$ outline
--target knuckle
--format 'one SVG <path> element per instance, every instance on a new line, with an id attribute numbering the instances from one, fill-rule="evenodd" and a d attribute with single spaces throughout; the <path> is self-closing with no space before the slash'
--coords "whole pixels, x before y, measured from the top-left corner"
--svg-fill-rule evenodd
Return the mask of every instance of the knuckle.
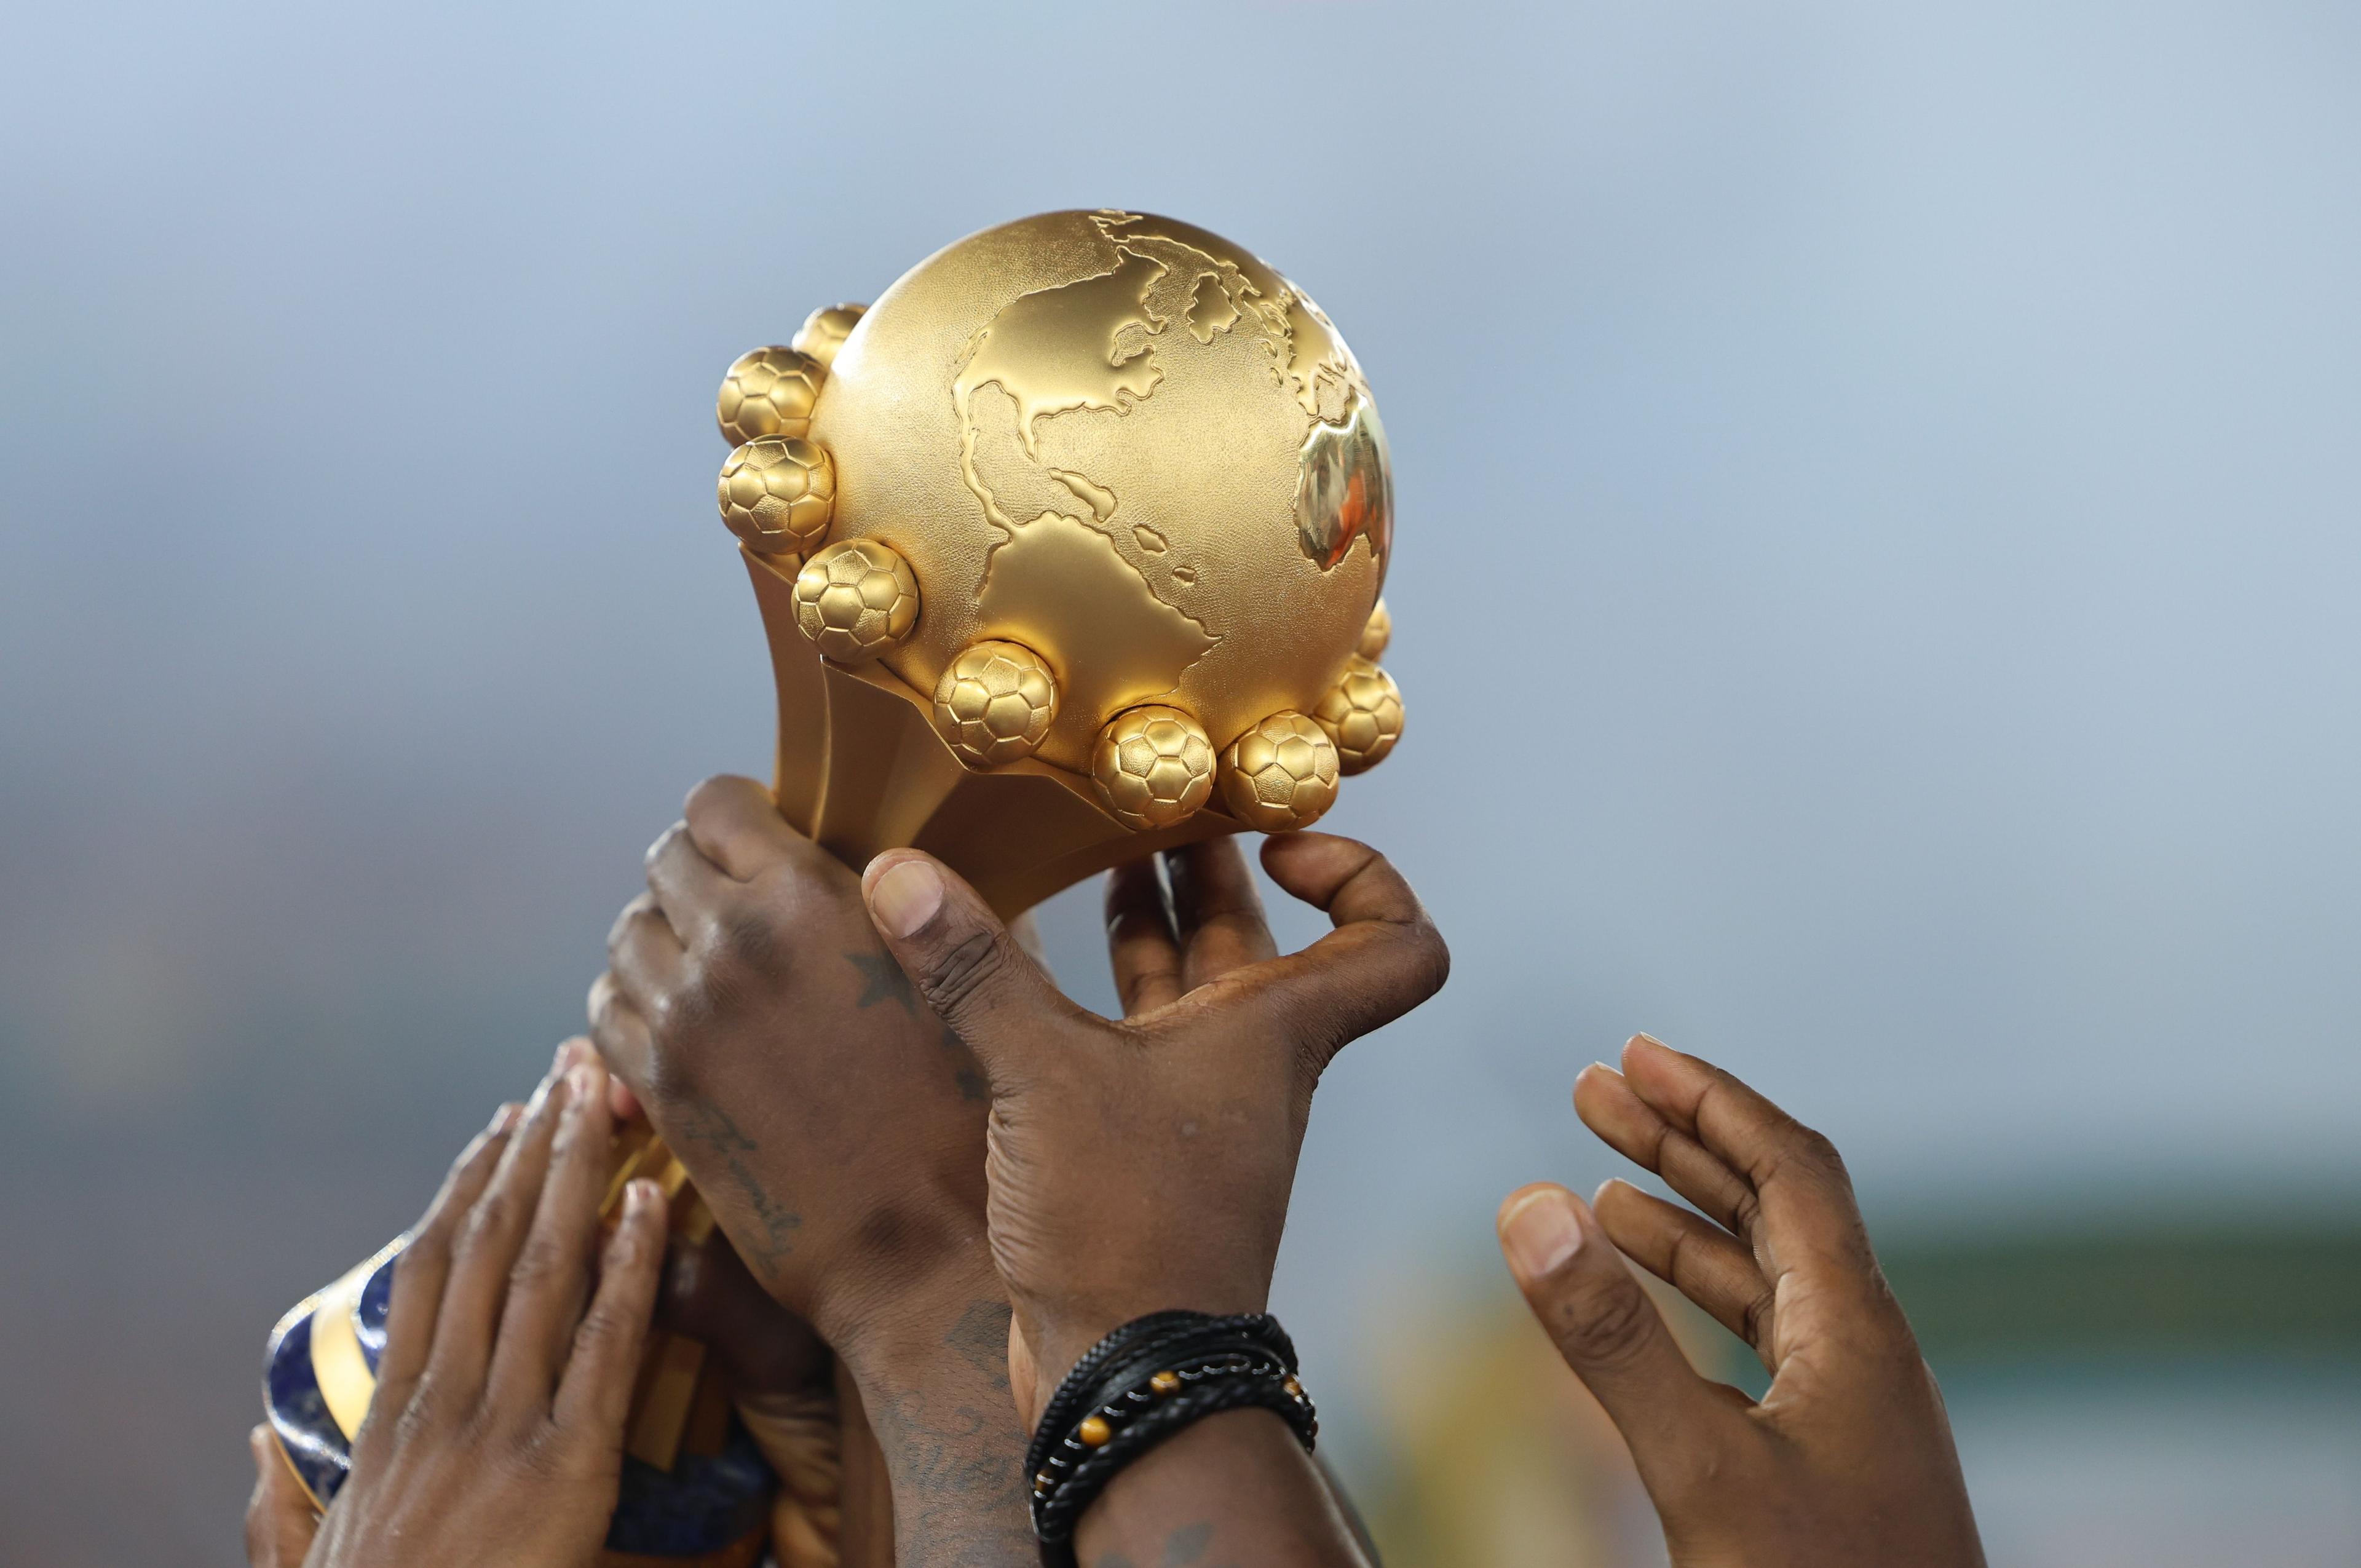
<path id="1" fill-rule="evenodd" d="M 448 1260 L 451 1217 L 446 1214 L 438 1214 L 427 1224 L 420 1229 L 393 1261 L 392 1283 L 398 1290 L 416 1284 L 422 1273 L 431 1273 Z"/>
<path id="2" fill-rule="evenodd" d="M 554 1237 L 537 1231 L 521 1250 L 510 1271 L 511 1292 L 534 1289 L 556 1282 L 567 1272 L 566 1250 Z"/>
<path id="3" fill-rule="evenodd" d="M 419 1382 L 406 1403 L 390 1423 L 390 1433 L 396 1446 L 433 1441 L 440 1430 L 445 1401 L 431 1377 Z"/>
<path id="4" fill-rule="evenodd" d="M 619 1336 L 621 1332 L 618 1309 L 610 1299 L 602 1299 L 595 1302 L 583 1317 L 577 1330 L 577 1351 L 595 1353 Z M 637 1255 L 627 1252 L 618 1262 L 628 1267 Z"/>
<path id="5" fill-rule="evenodd" d="M 929 965 L 919 989 L 938 1015 L 950 1019 L 972 1004 L 975 999 L 1007 970 L 1007 959 L 1001 938 L 989 931 L 976 931 L 952 946 Z"/>
<path id="6" fill-rule="evenodd" d="M 1766 1287 L 1752 1296 L 1744 1305 L 1741 1314 L 1741 1337 L 1750 1344 L 1761 1349 L 1768 1346 L 1775 1304 L 1775 1292 Z"/>
<path id="7" fill-rule="evenodd" d="M 705 947 L 717 962 L 753 969 L 769 968 L 780 956 L 780 941 L 774 923 L 761 907 L 738 907 L 723 913 L 704 926 Z"/>
<path id="8" fill-rule="evenodd" d="M 653 841 L 643 855 L 643 866 L 652 869 L 687 830 L 686 820 L 679 820 L 670 826 Z"/>
<path id="9" fill-rule="evenodd" d="M 1828 1175 L 1840 1177 L 1844 1175 L 1844 1160 L 1834 1143 L 1823 1134 L 1800 1123 L 1794 1123 L 1790 1129 L 1798 1160 Z"/>
<path id="10" fill-rule="evenodd" d="M 1751 1176 L 1757 1190 L 1783 1180 L 1850 1185 L 1841 1157 L 1831 1141 L 1817 1132 L 1790 1118 L 1782 1124 Z"/>
<path id="11" fill-rule="evenodd" d="M 611 925 L 608 938 L 607 948 L 610 956 L 616 954 L 629 938 L 635 922 L 652 911 L 654 905 L 650 894 L 641 894 L 625 904 Z"/>
<path id="12" fill-rule="evenodd" d="M 679 997 L 670 990 L 658 990 L 644 998 L 640 1004 L 641 1015 L 650 1034 L 659 1040 L 669 1040 L 676 1035 L 681 1018 L 681 1008 Z"/>
<path id="13" fill-rule="evenodd" d="M 1451 957 L 1447 944 L 1437 928 L 1422 910 L 1407 938 L 1408 963 L 1411 978 L 1422 998 L 1433 996 L 1446 983 L 1451 970 Z"/>
<path id="14" fill-rule="evenodd" d="M 1655 1326 L 1653 1304 L 1629 1277 L 1579 1287 L 1561 1301 L 1557 1313 L 1558 1342 L 1567 1354 L 1587 1365 L 1606 1368 L 1622 1367 L 1637 1360 L 1649 1342 Z"/>
<path id="15" fill-rule="evenodd" d="M 463 1255 L 474 1254 L 493 1244 L 507 1232 L 516 1216 L 516 1206 L 513 1199 L 504 1192 L 491 1190 L 480 1197 L 468 1214 L 458 1240 L 458 1251 Z"/>
<path id="16" fill-rule="evenodd" d="M 745 782 L 736 775 L 718 774 L 703 779 L 692 787 L 686 797 L 683 813 L 684 822 L 695 819 L 716 808 L 736 786 Z"/>

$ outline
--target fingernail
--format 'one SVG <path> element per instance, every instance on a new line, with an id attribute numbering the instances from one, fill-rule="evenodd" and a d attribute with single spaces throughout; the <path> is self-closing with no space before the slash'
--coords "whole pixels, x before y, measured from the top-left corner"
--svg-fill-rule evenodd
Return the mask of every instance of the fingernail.
<path id="1" fill-rule="evenodd" d="M 577 1113 L 588 1105 L 594 1093 L 594 1070 L 587 1062 L 571 1067 L 566 1075 L 568 1092 L 568 1108 Z"/>
<path id="2" fill-rule="evenodd" d="M 924 927 L 940 909 L 944 890 L 940 878 L 929 862 L 916 860 L 899 862 L 878 879 L 872 889 L 871 905 L 882 927 L 894 938 L 906 938 Z"/>
<path id="3" fill-rule="evenodd" d="M 1631 1036 L 1629 1044 L 1644 1044 L 1661 1049 L 1668 1050 L 1671 1048 L 1661 1040 L 1650 1034 L 1643 1032 L 1638 1032 Z"/>
<path id="4" fill-rule="evenodd" d="M 522 1112 L 522 1106 L 517 1102 L 505 1102 L 497 1109 L 489 1125 L 489 1132 L 494 1135 L 504 1135 L 512 1130 Z"/>
<path id="5" fill-rule="evenodd" d="M 549 1076 L 555 1077 L 563 1073 L 568 1066 L 574 1052 L 576 1042 L 570 1038 L 557 1046 L 549 1071 Z"/>
<path id="6" fill-rule="evenodd" d="M 632 1179 L 627 1186 L 625 1199 L 627 1215 L 637 1216 L 642 1214 L 653 1207 L 661 1200 L 661 1188 L 652 1179 L 642 1178 Z"/>
<path id="7" fill-rule="evenodd" d="M 1521 1277 L 1531 1279 L 1545 1277 L 1562 1267 L 1579 1250 L 1583 1241 L 1581 1226 L 1570 1195 L 1559 1190 L 1546 1189 L 1530 1194 L 1507 1215 L 1502 1225 L 1503 1237 Z"/>

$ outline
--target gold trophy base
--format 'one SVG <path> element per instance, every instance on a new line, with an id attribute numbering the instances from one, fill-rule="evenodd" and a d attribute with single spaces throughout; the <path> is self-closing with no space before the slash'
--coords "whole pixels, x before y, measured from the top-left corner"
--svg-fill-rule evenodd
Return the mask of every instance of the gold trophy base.
<path id="1" fill-rule="evenodd" d="M 917 693 L 878 664 L 845 665 L 822 658 L 798 628 L 793 597 L 796 557 L 762 555 L 741 546 L 771 644 L 777 695 L 777 743 L 774 789 L 779 810 L 789 824 L 857 870 L 887 848 L 910 847 L 928 852 L 962 875 L 1005 921 L 1078 881 L 1145 855 L 1242 830 L 1218 796 L 1174 826 L 1143 832 L 1123 826 L 1098 805 L 1090 781 L 1027 757 L 981 773 L 964 766 L 932 727 L 930 695 Z"/>

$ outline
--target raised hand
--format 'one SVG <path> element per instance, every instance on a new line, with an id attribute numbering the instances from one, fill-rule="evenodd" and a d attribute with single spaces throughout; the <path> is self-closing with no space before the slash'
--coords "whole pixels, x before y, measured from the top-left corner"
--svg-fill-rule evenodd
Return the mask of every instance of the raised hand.
<path id="1" fill-rule="evenodd" d="M 1411 889 L 1375 850 L 1342 838 L 1301 833 L 1265 841 L 1263 865 L 1281 889 L 1328 912 L 1336 928 L 1303 952 L 1274 958 L 1243 861 L 1226 841 L 1168 857 L 1191 939 L 1183 947 L 1151 867 L 1133 866 L 1112 885 L 1109 909 L 1117 984 L 1130 1015 L 1110 1022 L 1067 1002 L 962 880 L 914 850 L 884 852 L 862 877 L 876 925 L 925 1000 L 972 1049 L 992 1086 L 989 1222 L 993 1250 L 1035 1378 L 1017 1393 L 1030 1422 L 1072 1363 L 1105 1332 L 1153 1310 L 1257 1311 L 1265 1306 L 1312 1095 L 1322 1071 L 1345 1043 L 1411 1010 L 1444 982 L 1448 953 Z"/>
<path id="2" fill-rule="evenodd" d="M 604 1069 L 577 1041 L 522 1112 L 511 1105 L 465 1151 L 398 1262 L 376 1392 L 352 1448 L 352 1467 L 308 1550 L 312 1568 L 436 1568 L 452 1563 L 495 1562 L 524 1568 L 573 1568 L 596 1563 L 619 1492 L 624 1423 L 664 1256 L 664 1204 L 653 1182 L 631 1183 L 614 1235 L 599 1249 L 598 1211 L 607 1180 L 610 1124 Z M 280 1551 L 292 1539 L 285 1510 L 265 1505 L 259 1520 L 249 1511 L 248 1550 Z"/>
<path id="3" fill-rule="evenodd" d="M 894 1528 L 906 1561 L 949 1555 L 955 1545 L 979 1562 L 1030 1555 L 1020 1470 L 1024 1442 L 1005 1389 L 1007 1306 L 984 1244 L 983 1147 L 988 1091 L 972 1053 L 928 1008 L 873 933 L 853 873 L 782 821 L 767 791 L 751 780 L 721 777 L 692 791 L 685 816 L 647 854 L 648 894 L 628 905 L 609 938 L 609 968 L 591 991 L 592 1029 L 601 1053 L 691 1173 L 728 1236 L 770 1297 L 810 1322 L 847 1367 L 892 1474 Z"/>
<path id="4" fill-rule="evenodd" d="M 1641 1035 L 1626 1045 L 1620 1073 L 1599 1063 L 1577 1077 L 1574 1103 L 1584 1124 L 1618 1151 L 1661 1177 L 1701 1214 L 1610 1179 L 1589 1206 L 1554 1183 L 1523 1187 L 1502 1204 L 1499 1227 L 1508 1263 L 1543 1326 L 1623 1434 L 1661 1519 L 1675 1568 L 1807 1564 L 1814 1568 L 1978 1568 L 1984 1562 L 1941 1399 L 1908 1323 L 1880 1273 L 1844 1167 L 1833 1146 L 1727 1072 Z M 1761 1402 L 1697 1375 L 1623 1263 L 1625 1255 L 1665 1280 L 1752 1345 L 1774 1376 Z"/>

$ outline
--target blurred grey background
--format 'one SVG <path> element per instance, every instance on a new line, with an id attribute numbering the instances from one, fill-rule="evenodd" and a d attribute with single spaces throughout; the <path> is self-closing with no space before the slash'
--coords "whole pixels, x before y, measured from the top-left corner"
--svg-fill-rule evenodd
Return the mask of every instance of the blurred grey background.
<path id="1" fill-rule="evenodd" d="M 746 583 L 712 510 L 712 391 L 728 361 L 972 229 L 1044 208 L 1115 203 L 1187 217 L 1257 249 L 1315 291 L 1368 367 L 1394 439 L 1402 519 L 1389 590 L 1410 738 L 1333 816 L 1406 866 L 1456 950 L 1445 996 L 1339 1060 L 1320 1097 L 1279 1288 L 1345 1456 L 1412 1561 L 1645 1561 L 1645 1516 L 1572 1537 L 1421 1546 L 1418 1431 L 1383 1388 L 1415 1313 L 1515 1341 L 1489 1216 L 1517 1182 L 1611 1175 L 1565 1102 L 1573 1072 L 1641 1027 L 1730 1064 L 1839 1140 L 1949 1393 L 1996 1563 L 2353 1563 L 2361 1551 L 2361 11 L 2333 4 L 1697 4 L 1556 5 L 17 7 L 0 27 L 0 1562 L 55 1565 L 234 1563 L 262 1337 L 277 1313 L 408 1223 L 454 1147 L 575 1028 L 608 923 L 695 778 L 766 763 L 768 671 Z M 1104 997 L 1089 889 L 1049 910 L 1060 974 Z"/>

